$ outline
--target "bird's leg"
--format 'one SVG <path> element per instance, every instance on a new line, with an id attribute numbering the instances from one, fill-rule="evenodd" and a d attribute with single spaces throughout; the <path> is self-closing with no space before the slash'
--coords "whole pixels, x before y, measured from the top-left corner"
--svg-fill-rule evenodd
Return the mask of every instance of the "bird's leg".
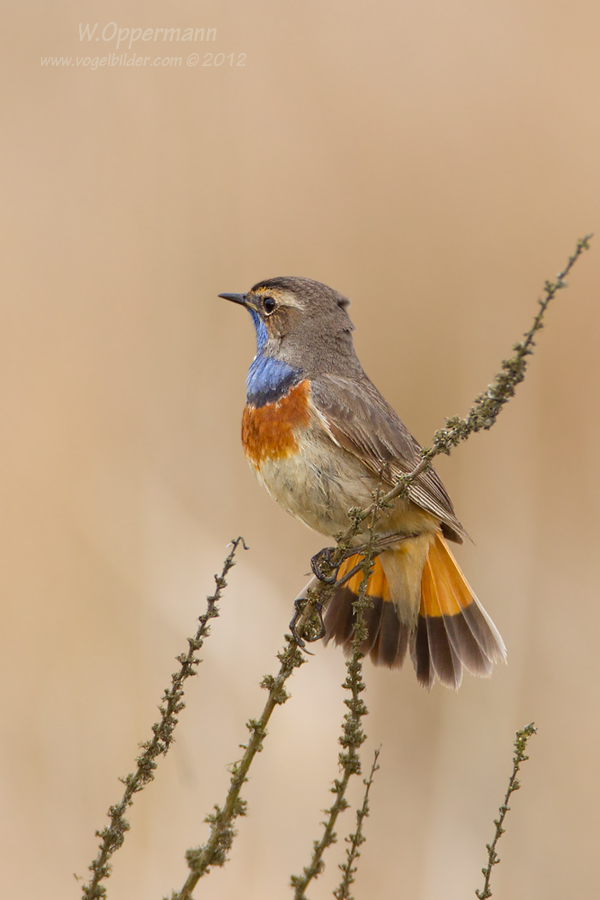
<path id="1" fill-rule="evenodd" d="M 305 642 L 314 642 L 324 637 L 326 632 L 323 620 L 323 603 L 316 599 L 301 597 L 294 600 L 295 612 L 289 626 L 293 638 L 301 649 L 305 649 Z M 336 563 L 333 559 L 333 555 L 339 548 L 325 547 L 311 558 L 311 568 L 313 573 L 319 581 L 325 584 L 343 586 L 355 575 L 362 570 L 364 564 L 362 559 L 338 581 L 339 568 L 344 560 L 356 555 L 363 556 L 368 549 L 366 545 L 348 548 Z M 371 550 L 373 558 L 377 556 L 391 545 L 418 536 L 412 533 L 398 533 L 391 535 L 387 535 L 379 539 Z M 311 613 L 304 625 L 303 631 L 309 630 L 301 637 L 297 630 L 298 623 L 302 618 L 308 602 L 313 606 Z M 314 626 L 310 627 L 316 617 L 318 624 L 318 629 L 314 631 Z"/>
<path id="2" fill-rule="evenodd" d="M 338 569 L 341 562 L 336 565 L 332 560 L 332 555 L 337 548 L 325 547 L 311 558 L 311 568 L 313 573 L 320 582 L 327 584 L 333 584 L 336 582 Z M 325 573 L 322 567 L 324 563 L 330 574 Z"/>
<path id="3" fill-rule="evenodd" d="M 356 555 L 363 556 L 368 549 L 366 545 L 348 548 L 336 564 L 333 560 L 333 554 L 340 548 L 330 547 L 325 547 L 311 558 L 311 568 L 313 573 L 319 581 L 325 584 L 335 584 L 340 565 L 345 559 Z M 386 535 L 378 539 L 371 551 L 374 558 L 390 546 L 418 536 L 416 533 L 397 533 L 390 535 Z M 352 569 L 351 576 L 359 569 L 360 563 Z"/>
<path id="4" fill-rule="evenodd" d="M 322 615 L 323 605 L 320 601 L 314 600 L 310 601 L 303 597 L 299 597 L 294 602 L 295 611 L 289 626 L 293 638 L 301 649 L 305 649 L 305 642 L 314 642 L 321 639 L 325 634 L 325 628 Z M 312 628 L 308 630 L 312 616 L 304 623 L 303 636 L 302 638 L 296 629 L 299 621 L 303 616 L 306 605 L 311 601 L 312 611 L 318 622 L 318 628 L 315 634 Z"/>
<path id="5" fill-rule="evenodd" d="M 290 631 L 293 638 L 297 644 L 301 649 L 305 649 L 305 642 L 298 633 L 296 628 L 298 621 L 301 617 L 306 602 L 305 598 L 300 598 L 300 597 L 294 600 L 294 606 L 295 612 L 289 624 Z"/>

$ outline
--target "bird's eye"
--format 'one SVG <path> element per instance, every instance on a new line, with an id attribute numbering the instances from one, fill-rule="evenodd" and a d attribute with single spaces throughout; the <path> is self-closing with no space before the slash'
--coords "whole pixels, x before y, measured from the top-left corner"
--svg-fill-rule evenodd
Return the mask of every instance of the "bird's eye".
<path id="1" fill-rule="evenodd" d="M 273 312 L 276 306 L 275 300 L 271 297 L 266 297 L 263 301 L 263 309 L 266 314 L 269 315 Z"/>

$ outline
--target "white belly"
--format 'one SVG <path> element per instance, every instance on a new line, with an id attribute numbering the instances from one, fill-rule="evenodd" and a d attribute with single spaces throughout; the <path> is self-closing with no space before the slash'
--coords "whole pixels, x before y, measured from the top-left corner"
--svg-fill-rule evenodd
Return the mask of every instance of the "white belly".
<path id="1" fill-rule="evenodd" d="M 297 436 L 300 451 L 286 458 L 264 460 L 255 471 L 260 482 L 280 505 L 311 528 L 327 536 L 332 536 L 347 529 L 350 523 L 347 513 L 351 507 L 365 508 L 371 504 L 377 484 L 375 477 L 357 457 L 334 445 L 328 438 L 318 436 L 310 429 Z M 397 525 L 398 518 L 403 518 L 401 511 L 418 510 L 413 504 L 405 501 L 400 508 L 383 514 L 376 530 L 382 533 L 398 530 Z"/>

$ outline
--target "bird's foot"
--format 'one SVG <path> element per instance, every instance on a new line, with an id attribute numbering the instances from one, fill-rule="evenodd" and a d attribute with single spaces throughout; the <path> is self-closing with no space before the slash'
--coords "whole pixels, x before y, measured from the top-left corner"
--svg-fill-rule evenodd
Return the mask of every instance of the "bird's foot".
<path id="1" fill-rule="evenodd" d="M 321 639 L 325 636 L 325 628 L 322 614 L 323 604 L 317 601 L 308 601 L 305 598 L 297 598 L 294 602 L 295 612 L 289 626 L 293 638 L 301 649 L 305 649 L 305 642 L 311 643 Z M 302 632 L 302 636 L 298 633 L 297 628 L 298 623 L 302 618 L 308 602 L 311 602 L 312 609 L 310 614 L 303 625 Z"/>
<path id="2" fill-rule="evenodd" d="M 327 584 L 335 584 L 337 577 L 337 573 L 340 563 L 336 565 L 332 559 L 332 555 L 337 548 L 325 547 L 311 558 L 311 568 L 313 573 L 320 582 Z M 328 575 L 323 569 L 323 565 L 329 570 Z"/>

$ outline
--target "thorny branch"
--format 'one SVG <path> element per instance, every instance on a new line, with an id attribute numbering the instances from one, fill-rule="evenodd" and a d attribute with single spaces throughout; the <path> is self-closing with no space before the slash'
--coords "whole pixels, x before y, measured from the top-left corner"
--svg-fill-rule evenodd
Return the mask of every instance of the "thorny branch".
<path id="1" fill-rule="evenodd" d="M 492 868 L 501 861 L 495 849 L 500 838 L 505 831 L 503 825 L 506 815 L 510 808 L 508 804 L 511 794 L 520 789 L 520 783 L 517 778 L 521 764 L 530 758 L 525 753 L 528 741 L 537 730 L 533 722 L 516 733 L 516 739 L 514 743 L 515 753 L 513 760 L 513 769 L 503 804 L 499 807 L 499 817 L 493 821 L 496 828 L 494 839 L 491 844 L 485 845 L 488 852 L 488 865 L 481 870 L 485 878 L 483 890 L 475 890 L 476 896 L 481 900 L 486 900 L 493 895 L 490 886 Z"/>
<path id="2" fill-rule="evenodd" d="M 291 884 L 294 889 L 294 900 L 306 900 L 305 892 L 310 882 L 324 870 L 323 856 L 326 849 L 338 839 L 334 830 L 338 816 L 349 806 L 345 795 L 351 776 L 361 774 L 359 750 L 366 738 L 361 721 L 368 711 L 360 695 L 366 687 L 362 678 L 362 658 L 361 645 L 369 634 L 364 618 L 364 612 L 372 606 L 372 601 L 366 594 L 368 580 L 371 573 L 376 552 L 376 540 L 375 529 L 380 508 L 379 487 L 375 495 L 369 531 L 369 540 L 361 567 L 363 577 L 360 584 L 357 598 L 353 604 L 356 620 L 352 643 L 352 654 L 346 662 L 347 674 L 343 687 L 351 692 L 351 697 L 344 701 L 349 710 L 344 716 L 340 742 L 344 750 L 339 756 L 339 765 L 342 770 L 342 777 L 334 780 L 331 790 L 335 797 L 333 805 L 325 811 L 328 818 L 323 823 L 324 829 L 321 839 L 314 842 L 311 861 L 300 876 L 292 876 Z"/>
<path id="3" fill-rule="evenodd" d="M 205 845 L 187 851 L 186 858 L 191 871 L 181 891 L 172 893 L 171 900 L 189 900 L 199 879 L 210 871 L 211 867 L 224 865 L 227 860 L 227 853 L 236 834 L 233 824 L 236 818 L 246 814 L 246 802 L 239 797 L 243 783 L 247 780 L 247 773 L 256 754 L 261 751 L 264 738 L 267 733 L 267 725 L 276 706 L 285 703 L 289 697 L 284 685 L 294 670 L 306 661 L 295 642 L 290 636 L 286 636 L 286 647 L 278 656 L 281 665 L 277 676 L 266 675 L 260 685 L 269 692 L 262 714 L 258 720 L 251 719 L 247 724 L 251 736 L 247 745 L 242 745 L 245 751 L 241 760 L 233 765 L 230 786 L 223 808 L 215 804 L 214 811 L 205 820 L 210 826 L 209 837 Z"/>
<path id="4" fill-rule="evenodd" d="M 557 274 L 555 282 L 546 281 L 544 285 L 544 298 L 538 299 L 539 309 L 530 328 L 524 335 L 523 340 L 513 346 L 514 356 L 502 361 L 502 369 L 496 376 L 493 384 L 477 397 L 473 406 L 465 418 L 455 416 L 446 420 L 445 427 L 437 431 L 434 435 L 431 447 L 422 450 L 422 461 L 413 471 L 399 479 L 397 484 L 384 499 L 390 501 L 398 497 L 407 495 L 409 486 L 429 465 L 432 459 L 441 453 L 450 454 L 452 449 L 471 435 L 481 430 L 488 430 L 493 426 L 502 409 L 514 395 L 516 386 L 524 380 L 528 356 L 532 355 L 537 333 L 543 328 L 543 320 L 548 307 L 558 291 L 567 287 L 565 279 L 583 252 L 589 249 L 589 242 L 594 235 L 589 234 L 577 241 L 575 252 L 570 256 L 564 269 Z"/>
<path id="5" fill-rule="evenodd" d="M 173 732 L 178 722 L 177 716 L 185 707 L 183 700 L 183 685 L 188 678 L 197 674 L 196 669 L 201 660 L 195 654 L 202 647 L 204 640 L 210 633 L 209 621 L 219 616 L 218 603 L 227 584 L 226 576 L 235 563 L 235 555 L 240 544 L 247 550 L 243 537 L 239 537 L 232 542 L 231 550 L 224 563 L 221 575 L 215 576 L 216 592 L 207 599 L 207 610 L 199 619 L 199 625 L 194 637 L 188 639 L 188 651 L 177 657 L 180 667 L 172 676 L 171 687 L 165 691 L 159 708 L 161 715 L 160 720 L 152 726 L 153 738 L 140 744 L 143 751 L 136 759 L 137 764 L 136 771 L 119 780 L 126 786 L 120 802 L 109 807 L 108 814 L 111 824 L 95 834 L 101 839 L 98 855 L 89 867 L 93 874 L 88 884 L 83 887 L 83 900 L 99 900 L 106 897 L 106 888 L 100 883 L 110 875 L 110 858 L 122 845 L 130 825 L 124 814 L 133 803 L 134 795 L 154 779 L 157 766 L 157 758 L 167 753 L 174 739 Z"/>
<path id="6" fill-rule="evenodd" d="M 366 839 L 363 834 L 363 821 L 369 814 L 369 795 L 375 773 L 379 769 L 378 760 L 380 753 L 380 747 L 375 751 L 373 762 L 368 779 L 364 779 L 365 791 L 362 805 L 357 811 L 356 816 L 357 824 L 356 831 L 348 836 L 346 840 L 350 845 L 346 851 L 347 858 L 345 863 L 338 865 L 344 875 L 340 885 L 334 892 L 335 900 L 354 900 L 349 888 L 354 881 L 354 876 L 357 869 L 354 864 L 360 855 L 359 848 Z"/>

